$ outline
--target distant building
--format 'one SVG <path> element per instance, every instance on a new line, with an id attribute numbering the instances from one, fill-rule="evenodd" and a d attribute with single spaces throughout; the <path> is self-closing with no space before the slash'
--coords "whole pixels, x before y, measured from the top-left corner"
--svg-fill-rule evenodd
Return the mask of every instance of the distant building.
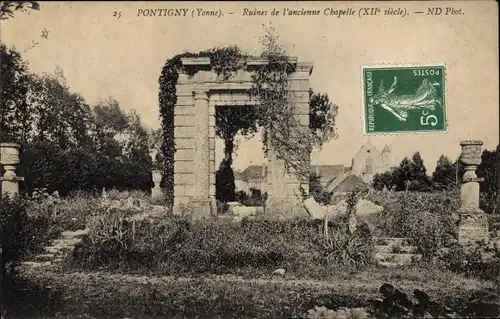
<path id="1" fill-rule="evenodd" d="M 328 192 L 340 193 L 349 192 L 357 186 L 363 184 L 370 184 L 373 180 L 373 176 L 393 169 L 395 164 L 393 158 L 390 148 L 386 145 L 381 153 L 370 143 L 368 142 L 362 146 L 352 160 L 352 167 L 346 167 L 342 164 L 328 165 L 311 165 L 311 172 L 320 176 L 320 183 L 325 187 Z M 250 188 L 255 188 L 265 192 L 266 182 L 266 165 L 250 165 L 242 172 L 235 172 L 235 179 L 236 189 L 248 192 Z"/>

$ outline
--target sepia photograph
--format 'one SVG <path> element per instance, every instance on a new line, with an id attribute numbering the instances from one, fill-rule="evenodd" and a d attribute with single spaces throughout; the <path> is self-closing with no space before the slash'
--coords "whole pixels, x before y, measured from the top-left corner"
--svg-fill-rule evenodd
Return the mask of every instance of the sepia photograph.
<path id="1" fill-rule="evenodd" d="M 500 147 L 498 2 L 477 1 L 0 1 L 0 318 L 80 319 L 237 318 L 335 319 L 390 318 L 500 318 Z"/>

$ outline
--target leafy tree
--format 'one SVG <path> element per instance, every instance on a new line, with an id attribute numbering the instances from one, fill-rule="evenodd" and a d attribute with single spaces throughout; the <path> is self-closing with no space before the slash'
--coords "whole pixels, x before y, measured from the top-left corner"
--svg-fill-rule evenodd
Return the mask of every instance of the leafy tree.
<path id="1" fill-rule="evenodd" d="M 335 122 L 338 111 L 338 106 L 331 103 L 327 94 L 314 93 L 313 89 L 309 89 L 309 126 L 312 136 L 313 146 L 320 147 L 326 142 L 333 138 L 337 138 Z"/>
<path id="2" fill-rule="evenodd" d="M 375 174 L 373 186 L 377 189 L 389 188 L 398 191 L 408 190 L 411 191 L 432 191 L 432 183 L 426 172 L 426 168 L 419 152 L 416 152 L 409 160 L 406 156 L 394 171 L 381 174 Z"/>
<path id="3" fill-rule="evenodd" d="M 14 18 L 14 12 L 19 11 L 23 12 L 29 10 L 27 9 L 36 10 L 40 10 L 40 6 L 38 2 L 32 1 L 1 1 L 0 4 L 0 20 L 4 20 L 10 18 Z"/>
<path id="4" fill-rule="evenodd" d="M 447 156 L 441 155 L 437 163 L 435 171 L 433 172 L 431 180 L 435 189 L 442 190 L 448 190 L 455 189 L 460 187 L 462 177 L 464 172 L 463 167 L 458 160 L 453 163 Z"/>
<path id="5" fill-rule="evenodd" d="M 94 106 L 93 111 L 93 133 L 92 133 L 95 145 L 97 151 L 102 153 L 111 158 L 119 158 L 122 154 L 123 150 L 122 139 L 121 137 L 125 132 L 128 122 L 127 116 L 120 107 L 119 103 L 114 98 L 110 97 L 105 100 L 100 101 Z"/>
<path id="6" fill-rule="evenodd" d="M 216 173 L 216 199 L 223 202 L 228 202 L 235 201 L 236 197 L 236 188 L 234 180 L 234 173 L 231 167 L 229 160 L 226 158 L 224 158 L 221 163 L 219 168 Z"/>
<path id="7" fill-rule="evenodd" d="M 1 90 L 0 109 L 0 140 L 5 141 L 22 142 L 26 139 L 27 131 L 30 125 L 30 110 L 27 98 L 30 86 L 30 79 L 26 62 L 22 58 L 19 52 L 8 48 L 2 43 L 0 43 L 0 70 L 1 74 L 0 79 Z"/>
<path id="8" fill-rule="evenodd" d="M 394 185 L 393 180 L 393 172 L 388 171 L 383 173 L 374 175 L 373 180 L 372 187 L 377 190 L 392 189 Z"/>
<path id="9" fill-rule="evenodd" d="M 483 206 L 485 211 L 489 213 L 496 213 L 499 211 L 500 203 L 500 145 L 498 145 L 495 150 L 490 151 L 488 150 L 484 150 L 481 157 L 481 163 L 478 168 L 477 173 L 478 177 L 484 178 L 484 180 L 480 185 L 480 189 L 484 196 L 485 202 Z"/>
<path id="10" fill-rule="evenodd" d="M 81 95 L 71 92 L 67 84 L 61 69 L 57 69 L 54 74 L 33 75 L 29 96 L 30 111 L 32 112 L 31 134 L 31 139 L 43 142 L 55 143 L 64 149 L 79 147 L 90 144 L 90 137 L 88 133 L 91 116 L 90 108 Z"/>
<path id="11" fill-rule="evenodd" d="M 314 198 L 316 202 L 326 205 L 330 204 L 332 193 L 327 192 L 321 183 L 321 175 L 318 174 L 314 172 L 313 171 L 310 175 L 309 184 L 309 194 Z"/>
<path id="12" fill-rule="evenodd" d="M 216 112 L 216 135 L 224 140 L 224 151 L 226 164 L 232 165 L 232 155 L 235 149 L 235 138 L 237 133 L 239 132 L 243 135 L 253 135 L 257 130 L 257 115 L 255 107 L 249 106 L 239 106 L 237 107 L 217 107 Z"/>

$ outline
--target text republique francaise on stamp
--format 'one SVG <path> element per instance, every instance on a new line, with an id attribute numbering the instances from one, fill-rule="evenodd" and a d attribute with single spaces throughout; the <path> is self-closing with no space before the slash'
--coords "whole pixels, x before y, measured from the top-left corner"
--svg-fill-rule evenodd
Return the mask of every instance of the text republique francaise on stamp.
<path id="1" fill-rule="evenodd" d="M 390 133 L 446 131 L 445 88 L 445 67 L 441 65 L 427 65 L 425 66 L 403 66 L 363 67 L 362 71 L 363 83 L 363 90 L 364 132 L 368 134 Z"/>

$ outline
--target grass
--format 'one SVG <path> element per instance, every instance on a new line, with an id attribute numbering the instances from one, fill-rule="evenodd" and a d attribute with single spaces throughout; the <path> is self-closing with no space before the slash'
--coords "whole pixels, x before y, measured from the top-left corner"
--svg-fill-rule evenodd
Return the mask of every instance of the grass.
<path id="1" fill-rule="evenodd" d="M 105 272 L 70 272 L 64 273 L 33 270 L 23 273 L 25 279 L 54 287 L 53 310 L 38 305 L 38 309 L 27 307 L 22 298 L 17 299 L 17 305 L 29 310 L 27 314 L 17 313 L 16 318 L 27 318 L 36 312 L 39 319 L 49 315 L 58 318 L 184 318 L 269 318 L 273 317 L 286 318 L 302 318 L 313 306 L 325 306 L 331 309 L 367 306 L 370 299 L 379 298 L 378 287 L 384 283 L 389 282 L 404 290 L 423 289 L 434 298 L 451 306 L 459 306 L 467 301 L 474 292 L 493 288 L 491 283 L 470 279 L 433 269 L 425 271 L 419 268 L 393 269 L 389 270 L 377 267 L 373 267 L 364 271 L 353 273 L 344 273 L 322 280 L 306 280 L 286 277 L 282 278 L 271 276 L 249 279 L 233 276 L 206 275 L 194 278 L 167 276 L 162 277 L 118 274 L 112 274 Z M 48 304 L 47 295 L 36 300 Z M 39 293 L 43 294 L 44 290 L 39 288 Z M 81 317 L 70 316 L 78 313 Z"/>

